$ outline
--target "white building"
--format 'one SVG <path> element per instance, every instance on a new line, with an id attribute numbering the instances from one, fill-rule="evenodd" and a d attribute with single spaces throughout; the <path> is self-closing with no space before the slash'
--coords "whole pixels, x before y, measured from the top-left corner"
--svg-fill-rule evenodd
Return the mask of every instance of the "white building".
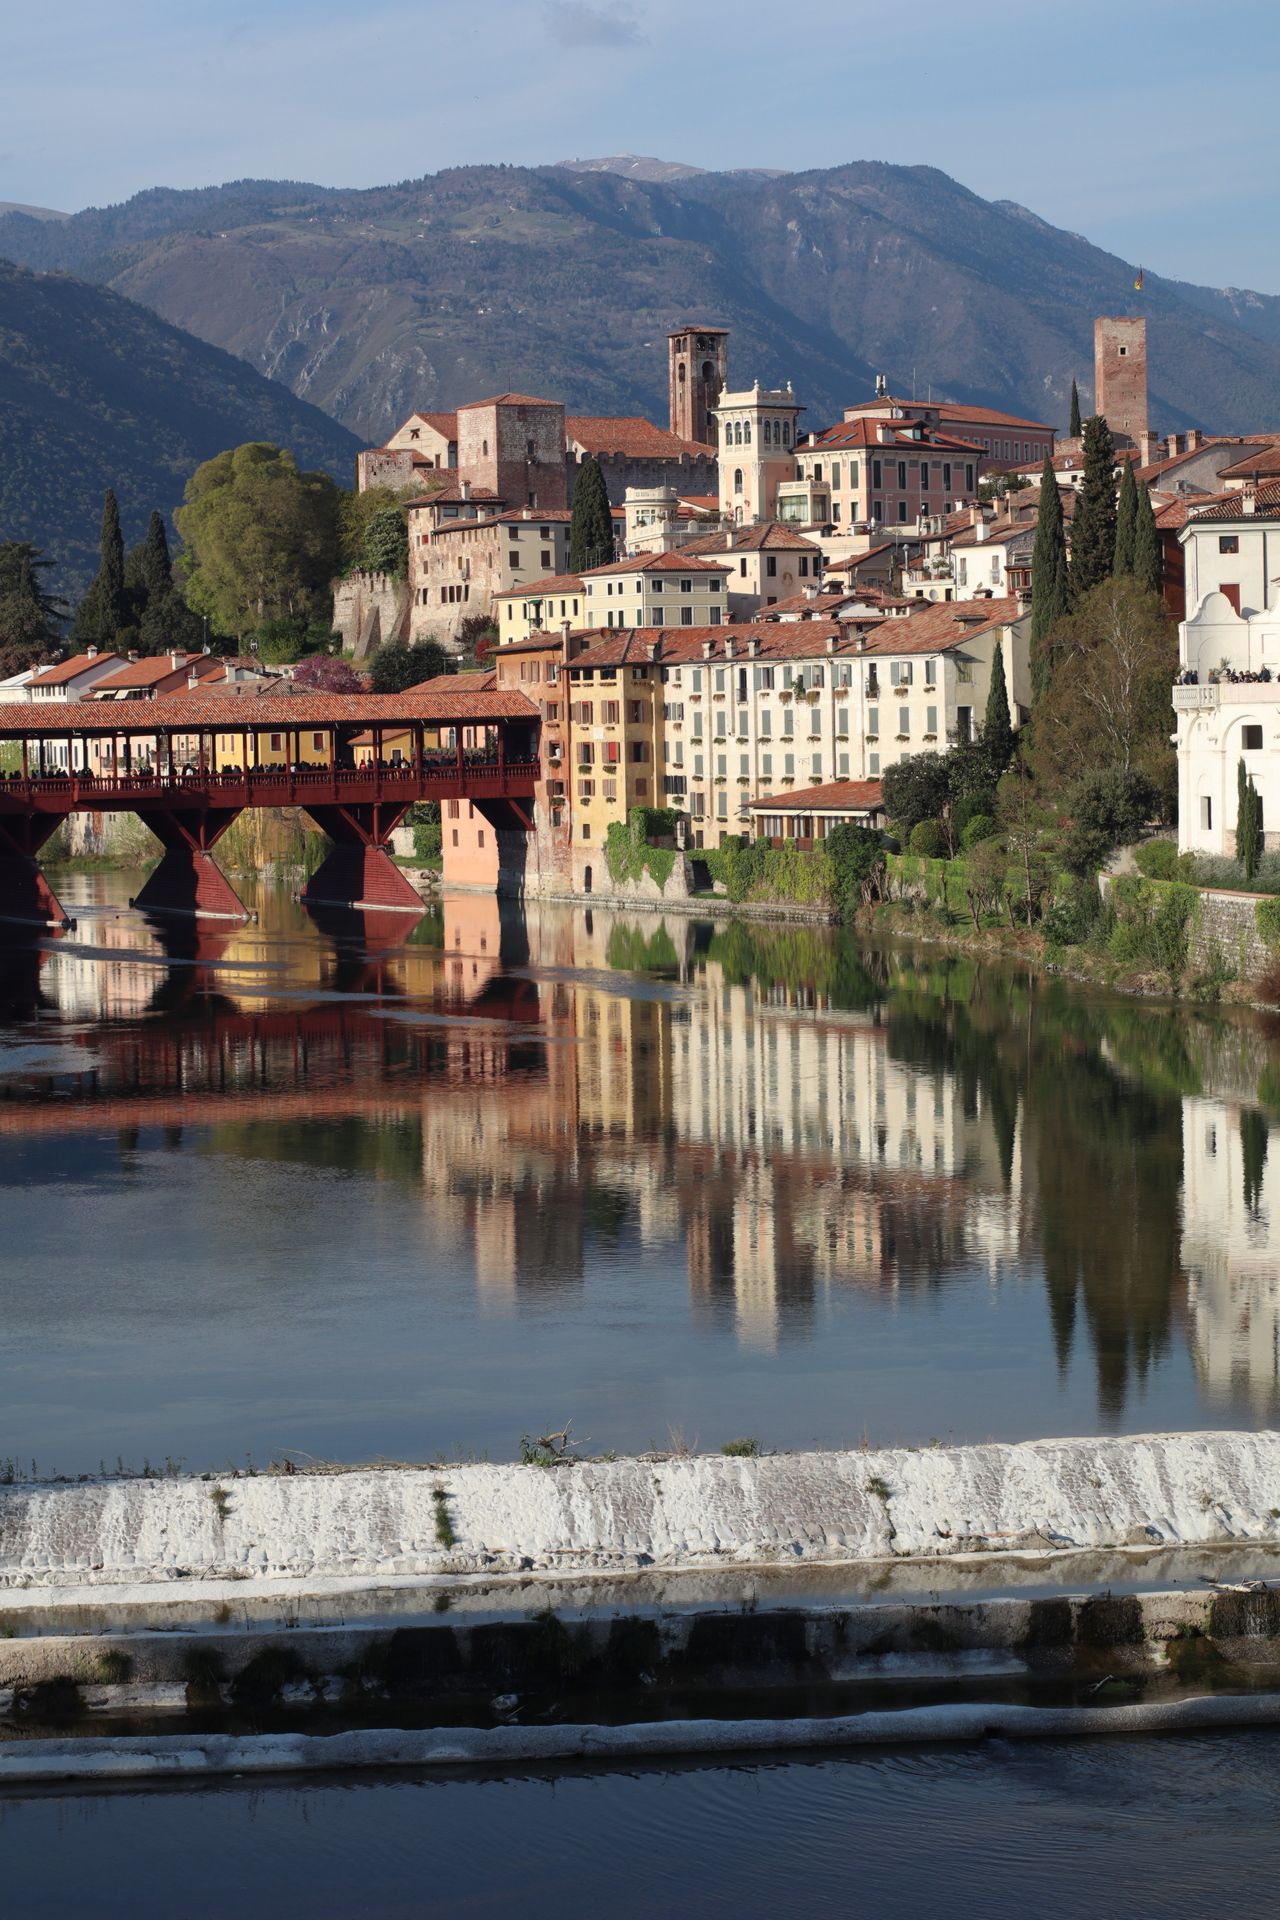
<path id="1" fill-rule="evenodd" d="M 752 389 L 739 392 L 723 391 L 715 411 L 719 446 L 719 490 L 722 516 L 738 524 L 776 518 L 778 486 L 795 477 L 796 421 L 803 408 L 796 402 L 789 382 L 785 389 L 763 390 L 757 381 Z"/>
<path id="2" fill-rule="evenodd" d="M 1179 774 L 1179 848 L 1215 855 L 1234 855 L 1238 768 L 1242 759 L 1260 795 L 1266 847 L 1280 847 L 1280 485 L 1279 480 L 1212 505 L 1188 521 L 1180 537 L 1185 556 L 1187 616 L 1179 628 L 1180 682 L 1173 690 Z"/>
<path id="3" fill-rule="evenodd" d="M 726 583 L 729 573 L 729 564 L 675 552 L 644 553 L 588 570 L 581 576 L 585 592 L 585 615 L 581 624 L 588 627 L 715 626 L 726 618 Z"/>

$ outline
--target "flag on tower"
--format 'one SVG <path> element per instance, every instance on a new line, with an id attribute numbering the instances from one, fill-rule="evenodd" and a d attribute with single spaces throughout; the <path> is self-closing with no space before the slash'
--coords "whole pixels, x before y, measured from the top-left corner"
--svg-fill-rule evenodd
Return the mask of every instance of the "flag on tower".
<path id="1" fill-rule="evenodd" d="M 1143 291 L 1144 281 L 1144 269 L 1140 266 L 1134 284 L 1134 289 L 1139 292 Z"/>

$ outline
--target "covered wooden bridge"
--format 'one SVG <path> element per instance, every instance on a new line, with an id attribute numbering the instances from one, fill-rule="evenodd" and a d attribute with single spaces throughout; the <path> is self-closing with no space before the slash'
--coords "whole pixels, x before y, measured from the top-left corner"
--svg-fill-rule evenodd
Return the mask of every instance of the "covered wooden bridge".
<path id="1" fill-rule="evenodd" d="M 212 857 L 218 840 L 244 808 L 301 807 L 333 846 L 302 897 L 310 905 L 422 911 L 422 902 L 389 857 L 388 840 L 411 806 L 420 801 L 468 800 L 497 828 L 531 830 L 538 765 L 539 711 L 517 691 L 409 691 L 396 695 L 186 693 L 144 702 L 83 701 L 45 708 L 27 702 L 0 707 L 0 918 L 69 925 L 39 866 L 39 853 L 62 820 L 76 811 L 131 811 L 155 833 L 165 851 L 134 904 L 146 911 L 244 920 L 247 912 Z"/>

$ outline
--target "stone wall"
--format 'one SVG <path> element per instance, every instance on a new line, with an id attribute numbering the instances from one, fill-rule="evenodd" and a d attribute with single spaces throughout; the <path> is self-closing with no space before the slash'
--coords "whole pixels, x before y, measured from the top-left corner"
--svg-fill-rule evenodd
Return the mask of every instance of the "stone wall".
<path id="1" fill-rule="evenodd" d="M 350 651 L 356 660 L 365 660 L 381 646 L 406 637 L 409 602 L 408 582 L 391 574 L 357 572 L 332 583 L 334 628 L 341 633 L 344 651 Z"/>
<path id="2" fill-rule="evenodd" d="M 1218 954 L 1243 978 L 1256 978 L 1273 963 L 1275 956 L 1259 934 L 1256 915 L 1257 896 L 1203 890 L 1200 896 L 1200 906 L 1191 931 L 1189 957 L 1193 966 L 1207 967 Z"/>

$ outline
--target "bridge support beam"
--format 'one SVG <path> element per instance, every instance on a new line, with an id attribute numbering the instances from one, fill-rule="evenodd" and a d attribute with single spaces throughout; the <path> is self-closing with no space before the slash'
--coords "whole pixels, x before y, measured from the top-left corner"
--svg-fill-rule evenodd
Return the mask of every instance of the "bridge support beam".
<path id="1" fill-rule="evenodd" d="M 388 850 L 389 837 L 409 809 L 407 803 L 376 803 L 345 806 L 309 806 L 306 810 L 318 829 L 332 842 L 331 850 L 308 883 L 300 899 L 307 908 L 359 908 L 421 915 L 425 910 L 424 901 L 395 865 Z"/>
<path id="2" fill-rule="evenodd" d="M 241 809 L 139 809 L 138 816 L 161 842 L 165 850 L 160 862 L 130 905 L 141 911 L 159 915 L 179 915 L 244 922 L 253 918 L 214 861 L 212 850 Z"/>
<path id="3" fill-rule="evenodd" d="M 0 920 L 64 930 L 73 929 L 75 922 L 62 907 L 39 866 L 37 855 L 62 822 L 62 816 L 54 814 L 20 814 L 0 817 Z"/>

